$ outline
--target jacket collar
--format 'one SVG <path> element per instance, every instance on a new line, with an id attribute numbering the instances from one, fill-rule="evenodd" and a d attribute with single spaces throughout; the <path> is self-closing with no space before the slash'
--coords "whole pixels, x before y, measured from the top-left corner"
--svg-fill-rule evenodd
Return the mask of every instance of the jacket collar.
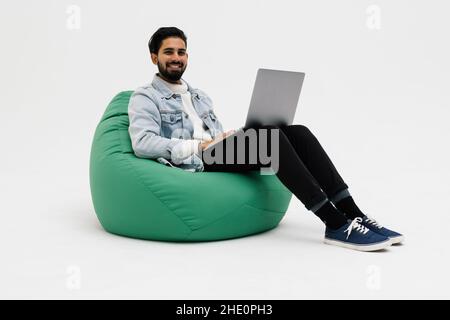
<path id="1" fill-rule="evenodd" d="M 156 90 L 157 90 L 167 99 L 171 98 L 174 94 L 165 83 L 165 81 L 161 79 L 158 75 L 158 73 L 156 73 L 153 78 L 152 85 Z M 186 81 L 182 78 L 182 79 L 187 85 L 188 89 L 187 89 L 191 94 L 193 96 L 197 96 L 198 98 L 203 95 L 199 92 L 199 90 L 194 88 Z"/>

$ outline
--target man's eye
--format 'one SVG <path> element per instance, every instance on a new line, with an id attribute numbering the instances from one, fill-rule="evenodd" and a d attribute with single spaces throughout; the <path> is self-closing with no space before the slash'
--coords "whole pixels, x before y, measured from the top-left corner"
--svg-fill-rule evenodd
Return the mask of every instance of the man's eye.
<path id="1" fill-rule="evenodd" d="M 166 51 L 165 54 L 166 54 L 170 55 L 174 53 L 171 51 Z M 177 54 L 182 55 L 183 55 L 187 52 L 180 52 Z"/>

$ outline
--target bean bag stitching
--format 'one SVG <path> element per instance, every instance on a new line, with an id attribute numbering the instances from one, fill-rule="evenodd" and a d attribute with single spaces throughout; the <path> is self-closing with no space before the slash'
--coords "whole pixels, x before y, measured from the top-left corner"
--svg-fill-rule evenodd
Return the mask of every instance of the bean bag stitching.
<path id="1" fill-rule="evenodd" d="M 180 220 L 189 230 L 189 235 L 192 231 L 192 228 L 188 225 L 186 223 L 183 219 L 176 214 L 173 210 L 169 208 L 167 204 L 157 196 L 149 185 L 148 185 L 142 180 L 141 179 L 137 173 L 134 168 L 134 166 L 131 161 L 130 158 L 126 157 L 125 158 L 126 160 L 130 165 L 135 176 L 140 183 L 149 190 L 156 199 L 166 207 L 168 211 Z"/>
<path id="2" fill-rule="evenodd" d="M 185 221 L 181 218 L 171 209 L 167 206 L 167 204 L 158 197 L 155 194 L 151 187 L 146 184 L 140 177 L 137 173 L 132 162 L 129 157 L 124 157 L 124 158 L 129 164 L 132 169 L 133 172 L 138 181 L 145 187 L 150 190 L 150 191 L 154 196 L 157 199 L 167 208 L 169 212 L 176 216 L 190 231 L 189 235 L 192 231 L 192 228 L 188 225 L 187 225 Z M 118 134 L 121 148 L 122 151 L 123 149 L 123 142 L 120 134 Z M 121 151 L 121 152 L 123 155 L 128 154 Z M 115 131 L 119 132 L 120 130 L 119 129 L 115 129 Z"/>
<path id="3" fill-rule="evenodd" d="M 209 223 L 208 224 L 196 229 L 192 229 L 193 231 L 197 231 L 209 226 L 210 225 L 214 223 L 219 221 L 219 220 L 223 219 L 240 209 L 244 206 L 248 206 L 254 209 L 261 211 L 279 214 L 285 214 L 285 212 L 281 211 L 266 210 L 258 208 L 247 203 L 245 203 L 240 206 L 229 212 L 223 216 Z M 258 214 L 262 215 L 264 214 L 259 212 Z"/>

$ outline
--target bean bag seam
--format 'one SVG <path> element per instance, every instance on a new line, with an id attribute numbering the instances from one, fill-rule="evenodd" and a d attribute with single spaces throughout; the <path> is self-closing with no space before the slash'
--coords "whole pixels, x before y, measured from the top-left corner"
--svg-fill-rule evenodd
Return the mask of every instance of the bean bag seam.
<path id="1" fill-rule="evenodd" d="M 271 213 L 284 214 L 285 212 L 280 211 L 266 210 L 253 206 L 247 203 L 244 203 L 238 207 L 219 218 L 207 224 L 196 229 L 191 229 L 192 231 L 196 231 L 200 230 L 225 218 L 229 215 L 235 212 L 245 206 L 252 207 L 250 208 L 256 209 L 259 211 L 269 212 Z M 257 213 L 261 215 L 263 214 L 259 213 Z"/>
<path id="2" fill-rule="evenodd" d="M 152 189 L 150 185 L 149 187 L 140 177 L 137 173 L 132 162 L 129 157 L 124 157 L 129 164 L 138 181 L 152 193 L 155 198 L 159 201 L 166 207 L 168 211 L 178 218 L 190 231 L 188 235 L 189 236 L 192 232 L 192 228 L 188 225 L 187 225 L 185 221 L 181 218 L 171 209 L 167 206 L 167 204 L 158 197 L 156 195 Z M 121 150 L 123 150 L 123 142 L 120 134 L 117 134 L 119 137 L 120 142 Z M 129 154 L 122 151 L 120 153 L 126 155 L 124 154 Z M 117 132 L 121 131 L 118 129 L 113 130 Z"/>
<path id="3" fill-rule="evenodd" d="M 192 231 L 192 228 L 188 225 L 187 225 L 185 221 L 176 214 L 173 210 L 169 208 L 167 204 L 157 196 L 156 195 L 150 186 L 148 185 L 143 181 L 141 179 L 137 173 L 134 168 L 134 166 L 129 158 L 125 157 L 127 162 L 129 163 L 132 168 L 132 170 L 135 175 L 140 183 L 150 191 L 155 198 L 165 206 L 170 213 L 176 217 L 190 230 L 189 235 Z"/>

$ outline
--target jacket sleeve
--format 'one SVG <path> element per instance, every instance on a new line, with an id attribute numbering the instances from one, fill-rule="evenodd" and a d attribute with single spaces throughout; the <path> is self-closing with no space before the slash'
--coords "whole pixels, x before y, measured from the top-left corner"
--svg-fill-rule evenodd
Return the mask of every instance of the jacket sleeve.
<path id="1" fill-rule="evenodd" d="M 137 157 L 155 159 L 162 157 L 170 160 L 171 158 L 172 149 L 183 141 L 170 139 L 160 136 L 161 118 L 159 110 L 153 101 L 146 95 L 137 91 L 133 93 L 130 99 L 128 107 L 129 121 L 129 132 L 134 152 Z"/>
<path id="2" fill-rule="evenodd" d="M 172 140 L 178 140 L 181 142 L 180 143 L 174 146 L 172 150 L 171 157 L 172 162 L 176 164 L 177 165 L 181 163 L 187 158 L 195 154 L 199 156 L 200 156 L 199 147 L 200 140 L 191 139 L 187 139 L 183 140 L 182 139 L 172 138 Z"/>

